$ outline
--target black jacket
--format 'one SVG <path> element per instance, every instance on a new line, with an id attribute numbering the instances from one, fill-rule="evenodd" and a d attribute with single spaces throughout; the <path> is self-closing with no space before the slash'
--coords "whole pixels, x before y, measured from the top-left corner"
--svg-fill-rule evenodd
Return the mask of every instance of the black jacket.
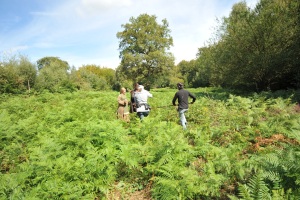
<path id="1" fill-rule="evenodd" d="M 172 103 L 175 107 L 176 104 L 175 103 L 178 98 L 178 109 L 188 109 L 188 97 L 190 97 L 194 100 L 192 102 L 193 104 L 196 100 L 196 99 L 195 95 L 192 94 L 188 91 L 183 89 L 179 89 L 181 90 L 177 91 L 172 101 Z"/>

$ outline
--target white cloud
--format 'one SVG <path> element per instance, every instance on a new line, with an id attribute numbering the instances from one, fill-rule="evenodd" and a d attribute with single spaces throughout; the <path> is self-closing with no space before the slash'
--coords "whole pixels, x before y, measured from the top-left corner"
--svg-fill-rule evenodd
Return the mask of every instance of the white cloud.
<path id="1" fill-rule="evenodd" d="M 49 16 L 47 17 L 52 16 L 59 15 L 57 13 L 45 12 L 34 11 L 29 13 L 30 15 L 41 16 Z"/>
<path id="2" fill-rule="evenodd" d="M 247 6 L 251 8 L 252 9 L 256 6 L 259 1 L 260 0 L 247 0 Z"/>
<path id="3" fill-rule="evenodd" d="M 195 59 L 199 48 L 205 45 L 205 44 L 210 38 L 213 32 L 213 28 L 216 24 L 216 19 L 221 13 L 217 11 L 216 1 L 192 0 L 187 0 L 185 1 L 165 1 L 162 4 L 161 1 L 155 1 L 160 3 L 160 6 L 150 5 L 147 10 L 150 14 L 155 14 L 159 19 L 166 18 L 169 23 L 169 27 L 171 30 L 171 36 L 173 37 L 174 45 L 171 50 L 175 57 L 176 64 L 183 60 L 188 60 Z M 169 9 L 165 9 L 169 7 Z"/>
<path id="4" fill-rule="evenodd" d="M 9 55 L 13 55 L 19 53 L 21 51 L 27 50 L 29 47 L 25 45 L 21 46 L 14 46 L 10 48 L 3 51 L 2 50 L 2 54 Z"/>
<path id="5" fill-rule="evenodd" d="M 80 2 L 75 8 L 76 11 L 79 16 L 84 17 L 88 17 L 101 15 L 106 14 L 110 11 L 118 9 L 123 7 L 127 7 L 133 4 L 131 0 L 81 0 Z"/>
<path id="6" fill-rule="evenodd" d="M 39 42 L 32 45 L 34 46 L 31 47 L 36 48 L 53 48 L 58 46 L 52 43 L 44 42 Z"/>
<path id="7" fill-rule="evenodd" d="M 24 45 L 22 46 L 16 46 L 12 48 L 12 51 L 16 52 L 21 50 L 25 50 L 28 49 L 28 46 Z"/>
<path id="8" fill-rule="evenodd" d="M 21 51 L 28 49 L 28 46 L 17 46 L 13 47 L 9 48 L 11 49 L 7 49 L 0 51 L 0 62 L 3 61 L 8 60 L 19 53 Z"/>

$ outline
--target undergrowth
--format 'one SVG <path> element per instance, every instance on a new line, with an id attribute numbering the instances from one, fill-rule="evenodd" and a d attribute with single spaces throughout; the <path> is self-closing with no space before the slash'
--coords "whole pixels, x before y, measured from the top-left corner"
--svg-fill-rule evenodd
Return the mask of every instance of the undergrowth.
<path id="1" fill-rule="evenodd" d="M 175 107 L 171 106 L 172 98 L 176 91 L 171 89 L 161 89 L 151 91 L 154 97 L 148 100 L 152 108 L 150 115 L 142 122 L 132 112 L 130 124 L 116 119 L 117 100 L 118 92 L 81 92 L 58 94 L 46 93 L 35 95 L 1 96 L 0 111 L 0 199 L 130 199 L 139 192 L 146 199 L 289 199 L 299 199 L 300 195 L 300 147 L 300 123 L 299 110 L 291 97 L 272 97 L 269 93 L 240 96 L 213 88 L 190 89 L 197 97 L 197 101 L 191 105 L 187 114 L 188 130 L 183 132 Z"/>

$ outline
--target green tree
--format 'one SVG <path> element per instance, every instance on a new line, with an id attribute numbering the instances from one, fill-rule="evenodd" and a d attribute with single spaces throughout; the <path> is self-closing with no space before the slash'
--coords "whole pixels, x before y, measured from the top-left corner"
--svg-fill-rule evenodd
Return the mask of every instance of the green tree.
<path id="1" fill-rule="evenodd" d="M 3 60 L 0 64 L 0 93 L 21 93 L 27 90 L 30 91 L 30 87 L 35 84 L 34 83 L 36 78 L 36 74 L 37 72 L 35 66 L 29 60 L 26 56 L 18 55 L 18 56 L 14 55 L 4 59 Z"/>
<path id="2" fill-rule="evenodd" d="M 115 70 L 114 70 L 110 68 L 102 68 L 96 65 L 85 65 L 81 67 L 75 72 L 76 81 L 75 81 L 79 88 L 85 90 L 89 90 L 93 89 L 100 90 L 112 89 L 116 81 L 115 76 Z"/>
<path id="3" fill-rule="evenodd" d="M 122 24 L 123 31 L 117 33 L 117 37 L 120 41 L 119 46 L 121 62 L 118 72 L 124 74 L 127 79 L 131 79 L 133 82 L 140 81 L 144 82 L 144 84 L 152 84 L 161 76 L 165 76 L 174 66 L 174 56 L 168 51 L 173 44 L 173 40 L 170 34 L 169 24 L 166 19 L 162 19 L 162 24 L 158 24 L 154 15 L 151 16 L 147 14 L 142 14 L 136 18 L 131 17 L 128 24 Z"/>
<path id="4" fill-rule="evenodd" d="M 53 63 L 57 63 L 54 65 L 60 66 L 60 68 L 64 68 L 65 70 L 69 70 L 70 68 L 69 64 L 68 63 L 68 62 L 62 60 L 58 57 L 44 57 L 40 59 L 37 62 L 37 66 L 39 71 L 40 70 L 45 67 L 48 66 L 49 66 Z"/>
<path id="5" fill-rule="evenodd" d="M 60 59 L 56 57 L 45 57 L 37 61 L 39 71 L 38 74 L 36 82 L 36 87 L 38 90 L 42 90 L 46 89 L 50 91 L 51 92 L 58 92 L 64 90 L 73 90 L 75 89 L 75 85 L 70 81 L 70 73 L 69 75 L 68 71 L 70 68 L 67 62 Z"/>
<path id="6" fill-rule="evenodd" d="M 18 74 L 17 71 L 16 65 L 17 67 L 17 61 L 15 55 L 7 60 L 4 60 L 0 65 L 0 87 L 1 93 L 17 93 L 20 86 L 22 86 L 21 81 L 19 81 L 17 74 Z"/>
<path id="7" fill-rule="evenodd" d="M 210 84 L 241 89 L 257 90 L 258 91 L 271 89 L 272 90 L 283 89 L 291 87 L 299 87 L 300 74 L 299 65 L 299 51 L 300 53 L 299 42 L 299 1 L 295 0 L 278 1 L 266 0 L 261 0 L 254 9 L 248 8 L 245 2 L 241 2 L 234 5 L 229 17 L 224 17 L 217 31 L 217 41 L 214 41 L 200 56 L 198 60 L 207 65 L 210 76 Z"/>
<path id="8" fill-rule="evenodd" d="M 202 60 L 198 59 L 194 60 L 186 61 L 184 60 L 182 61 L 177 65 L 186 83 L 185 85 L 187 85 L 191 87 L 204 87 L 209 86 L 209 75 L 207 66 L 204 64 Z"/>
<path id="9" fill-rule="evenodd" d="M 180 78 L 184 80 L 186 87 L 190 82 L 190 80 L 188 78 L 189 74 L 192 70 L 192 68 L 190 64 L 190 61 L 183 60 L 177 64 L 176 68 L 178 72 L 178 74 L 180 77 Z"/>
<path id="10" fill-rule="evenodd" d="M 27 57 L 23 56 L 20 57 L 19 67 L 18 72 L 19 70 L 19 75 L 23 81 L 23 85 L 27 87 L 28 92 L 30 92 L 32 86 L 34 86 L 36 80 L 37 72 L 36 66 L 29 61 Z"/>
<path id="11" fill-rule="evenodd" d="M 100 78 L 105 79 L 105 80 L 110 88 L 115 82 L 116 80 L 115 74 L 115 70 L 110 68 L 101 67 L 96 65 L 84 65 L 78 69 L 78 71 L 85 70 L 86 70 L 96 75 Z"/>

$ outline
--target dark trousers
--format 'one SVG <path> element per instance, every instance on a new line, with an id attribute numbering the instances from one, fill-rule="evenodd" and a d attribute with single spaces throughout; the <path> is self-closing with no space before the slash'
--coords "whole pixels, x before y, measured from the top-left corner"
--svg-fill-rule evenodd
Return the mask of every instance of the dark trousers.
<path id="1" fill-rule="evenodd" d="M 140 120 L 143 120 L 143 118 L 148 116 L 149 115 L 149 111 L 147 112 L 137 112 L 138 117 L 139 115 Z"/>

